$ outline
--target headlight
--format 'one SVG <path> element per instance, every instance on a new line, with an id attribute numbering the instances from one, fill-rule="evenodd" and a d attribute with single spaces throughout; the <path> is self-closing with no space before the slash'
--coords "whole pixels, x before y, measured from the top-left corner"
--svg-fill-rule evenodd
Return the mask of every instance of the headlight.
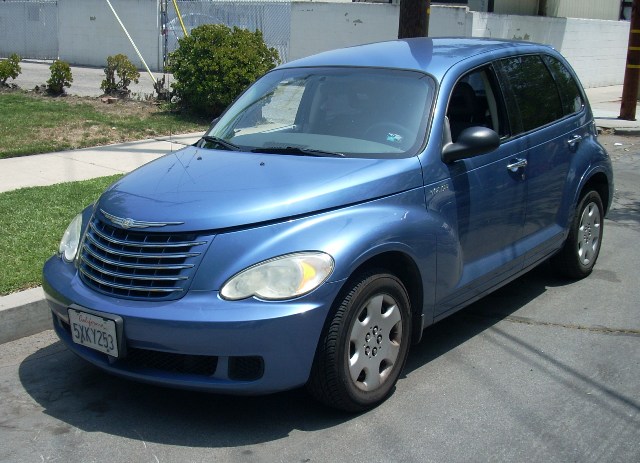
<path id="1" fill-rule="evenodd" d="M 82 214 L 78 214 L 71 222 L 65 231 L 59 246 L 59 253 L 65 262 L 73 262 L 76 256 L 81 238 Z"/>
<path id="2" fill-rule="evenodd" d="M 224 299 L 233 300 L 245 299 L 253 296 L 267 300 L 282 300 L 297 297 L 312 291 L 323 283 L 329 276 L 333 270 L 334 264 L 333 258 L 327 254 L 319 252 L 304 252 L 279 257 L 263 262 L 242 271 L 234 276 L 224 284 L 221 290 L 221 295 Z"/>

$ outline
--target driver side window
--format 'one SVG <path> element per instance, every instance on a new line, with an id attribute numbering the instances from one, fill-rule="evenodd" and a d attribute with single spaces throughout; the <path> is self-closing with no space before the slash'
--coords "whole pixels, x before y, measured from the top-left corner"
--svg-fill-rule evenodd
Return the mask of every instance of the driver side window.
<path id="1" fill-rule="evenodd" d="M 501 139 L 509 136 L 508 124 L 495 76 L 489 67 L 475 70 L 459 79 L 455 86 L 450 98 L 447 111 L 452 141 L 456 142 L 461 132 L 470 127 L 487 127 L 497 132 Z"/>

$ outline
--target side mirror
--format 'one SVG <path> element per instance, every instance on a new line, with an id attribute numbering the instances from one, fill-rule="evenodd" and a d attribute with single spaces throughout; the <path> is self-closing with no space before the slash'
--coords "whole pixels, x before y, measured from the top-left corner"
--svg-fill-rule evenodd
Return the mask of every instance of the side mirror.
<path id="1" fill-rule="evenodd" d="M 498 134 L 491 129 L 484 127 L 471 127 L 462 131 L 455 143 L 446 143 L 443 149 L 442 156 L 443 163 L 451 163 L 463 159 L 487 153 L 492 151 L 498 148 L 500 144 L 500 138 Z"/>

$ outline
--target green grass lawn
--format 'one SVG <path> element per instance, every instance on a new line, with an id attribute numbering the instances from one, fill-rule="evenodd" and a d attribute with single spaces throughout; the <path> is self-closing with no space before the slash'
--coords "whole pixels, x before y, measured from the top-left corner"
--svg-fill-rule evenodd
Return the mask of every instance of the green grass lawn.
<path id="1" fill-rule="evenodd" d="M 151 138 L 162 135 L 203 131 L 208 127 L 209 121 L 192 116 L 175 113 L 156 105 L 146 102 L 128 100 L 106 105 L 96 98 L 64 97 L 55 98 L 30 93 L 13 91 L 0 93 L 0 159 L 4 158 L 102 145 L 120 142 Z"/>
<path id="2" fill-rule="evenodd" d="M 93 203 L 105 188 L 122 176 L 118 175 L 83 181 L 64 183 L 51 186 L 26 188 L 0 193 L 0 296 L 40 285 L 42 267 L 46 259 L 56 253 L 62 235 L 72 218 L 86 206 Z"/>

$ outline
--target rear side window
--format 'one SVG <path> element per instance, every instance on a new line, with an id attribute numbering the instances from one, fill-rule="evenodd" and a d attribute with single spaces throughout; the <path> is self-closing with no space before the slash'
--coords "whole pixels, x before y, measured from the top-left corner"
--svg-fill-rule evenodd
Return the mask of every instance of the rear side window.
<path id="1" fill-rule="evenodd" d="M 511 121 L 517 121 L 519 116 L 521 126 L 514 130 L 514 135 L 520 132 L 526 132 L 545 125 L 563 117 L 564 113 L 562 103 L 552 75 L 540 56 L 536 55 L 527 55 L 500 60 L 500 66 L 503 76 L 511 90 L 508 97 L 510 101 L 508 107 Z"/>
<path id="2" fill-rule="evenodd" d="M 584 106 L 584 101 L 577 82 L 567 68 L 560 61 L 553 57 L 549 56 L 542 57 L 550 69 L 556 82 L 562 103 L 564 115 L 569 115 L 581 111 Z"/>

